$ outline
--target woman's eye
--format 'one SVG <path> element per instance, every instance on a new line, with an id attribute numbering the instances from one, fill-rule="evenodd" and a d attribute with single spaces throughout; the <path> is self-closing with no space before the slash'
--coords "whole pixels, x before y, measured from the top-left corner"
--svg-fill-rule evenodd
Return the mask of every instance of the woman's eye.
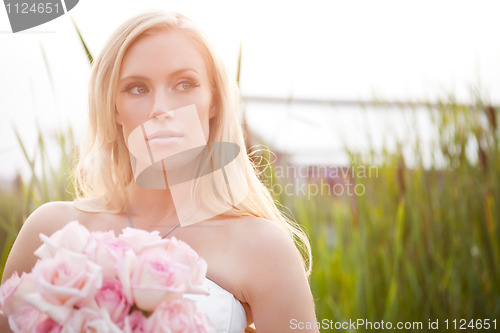
<path id="1" fill-rule="evenodd" d="M 129 92 L 135 95 L 141 95 L 147 93 L 148 91 L 145 87 L 141 86 L 134 86 L 129 89 Z"/>
<path id="2" fill-rule="evenodd" d="M 141 85 L 135 84 L 128 86 L 121 91 L 124 92 L 134 95 L 142 95 L 148 93 L 148 89 L 145 87 Z"/>
<path id="3" fill-rule="evenodd" d="M 183 82 L 179 82 L 174 88 L 174 89 L 182 92 L 186 92 L 189 91 L 195 87 L 199 86 L 197 85 L 193 82 L 189 81 L 181 81 Z"/>

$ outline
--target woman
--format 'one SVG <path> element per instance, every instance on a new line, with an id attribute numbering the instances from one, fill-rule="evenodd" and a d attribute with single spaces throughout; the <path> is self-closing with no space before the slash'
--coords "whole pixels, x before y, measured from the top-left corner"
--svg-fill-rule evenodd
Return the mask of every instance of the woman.
<path id="1" fill-rule="evenodd" d="M 307 278 L 310 268 L 310 253 L 308 240 L 296 225 L 285 219 L 276 207 L 267 189 L 261 184 L 244 149 L 234 151 L 234 147 L 245 147 L 238 111 L 238 94 L 236 85 L 202 33 L 183 15 L 155 12 L 148 12 L 128 20 L 110 37 L 102 52 L 93 63 L 89 94 L 90 127 L 87 146 L 82 149 L 75 177 L 79 200 L 72 202 L 52 202 L 39 207 L 25 222 L 14 244 L 6 265 L 3 280 L 15 271 L 30 271 L 36 260 L 32 252 L 40 245 L 39 233 L 51 234 L 73 220 L 77 220 L 91 230 L 114 230 L 117 234 L 128 225 L 149 231 L 157 230 L 165 237 L 173 236 L 188 243 L 208 264 L 207 277 L 215 292 L 206 298 L 208 305 L 199 304 L 199 310 L 210 312 L 211 304 L 218 304 L 222 310 L 210 315 L 219 332 L 240 332 L 253 322 L 258 332 L 291 332 L 291 322 L 315 322 L 314 304 Z M 305 261 L 293 243 L 297 239 L 307 254 Z M 211 167 L 209 172 L 202 166 L 208 162 Z"/>

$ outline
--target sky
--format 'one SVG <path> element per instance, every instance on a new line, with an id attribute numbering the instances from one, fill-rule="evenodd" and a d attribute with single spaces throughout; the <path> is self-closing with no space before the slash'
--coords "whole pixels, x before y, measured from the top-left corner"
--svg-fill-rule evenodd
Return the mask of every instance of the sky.
<path id="1" fill-rule="evenodd" d="M 81 0 L 70 12 L 91 52 L 96 55 L 115 28 L 130 16 L 149 8 L 179 11 L 194 20 L 210 38 L 232 73 L 236 72 L 239 48 L 242 44 L 241 90 L 243 95 L 341 100 L 358 100 L 381 99 L 415 101 L 420 100 L 434 101 L 452 94 L 460 101 L 471 102 L 475 88 L 486 101 L 500 106 L 500 44 L 498 40 L 498 16 L 500 5 L 498 1 L 427 0 L 410 2 L 397 0 L 311 1 L 227 1 Z M 33 147 L 37 127 L 50 134 L 54 130 L 72 126 L 77 134 L 82 132 L 86 122 L 87 84 L 90 67 L 68 15 L 16 34 L 12 34 L 4 6 L 0 9 L 0 178 L 11 177 L 20 168 L 26 167 L 15 139 L 13 127 L 17 127 L 27 145 Z M 342 146 L 338 133 L 351 128 L 354 118 L 366 117 L 353 109 L 319 110 L 314 106 L 292 107 L 264 105 L 248 105 L 245 110 L 251 129 L 283 151 L 315 151 L 317 156 L 332 154 Z M 374 133 L 383 133 L 387 122 L 376 115 L 360 121 L 372 125 Z M 400 114 L 388 113 L 387 118 L 398 133 L 405 133 Z M 357 135 L 349 140 L 354 146 L 358 143 Z M 283 128 L 276 132 L 276 122 Z"/>

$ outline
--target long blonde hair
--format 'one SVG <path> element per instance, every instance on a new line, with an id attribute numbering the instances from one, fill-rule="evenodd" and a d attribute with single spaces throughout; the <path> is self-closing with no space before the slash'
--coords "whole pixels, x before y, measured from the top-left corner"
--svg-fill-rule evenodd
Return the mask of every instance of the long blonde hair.
<path id="1" fill-rule="evenodd" d="M 102 51 L 93 63 L 89 85 L 89 128 L 86 143 L 81 149 L 78 163 L 74 173 L 74 182 L 78 199 L 100 197 L 105 198 L 106 206 L 93 210 L 114 213 L 123 213 L 126 208 L 125 188 L 133 181 L 129 152 L 126 146 L 121 127 L 116 120 L 115 99 L 122 60 L 127 50 L 137 39 L 146 34 L 153 34 L 159 31 L 174 30 L 182 32 L 196 43 L 205 60 L 211 82 L 212 105 L 217 111 L 215 116 L 210 120 L 209 142 L 231 142 L 241 147 L 245 147 L 239 109 L 239 91 L 235 81 L 231 76 L 225 66 L 204 35 L 191 21 L 181 14 L 156 11 L 149 11 L 131 18 L 122 24 L 107 41 Z M 246 180 L 249 195 L 232 210 L 228 211 L 224 215 L 233 215 L 250 214 L 276 223 L 286 230 L 302 254 L 303 261 L 306 272 L 310 273 L 312 262 L 310 245 L 307 237 L 299 225 L 281 213 L 274 202 L 269 190 L 264 186 L 257 176 L 255 168 L 246 153 L 240 153 L 236 159 L 236 167 L 227 176 Z M 80 209 L 89 211 L 93 208 L 80 206 Z"/>

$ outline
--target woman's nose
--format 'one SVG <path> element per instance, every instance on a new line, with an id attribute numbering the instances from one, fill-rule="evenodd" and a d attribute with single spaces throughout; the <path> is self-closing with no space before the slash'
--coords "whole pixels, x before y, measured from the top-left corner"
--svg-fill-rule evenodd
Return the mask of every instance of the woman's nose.
<path id="1" fill-rule="evenodd" d="M 170 117 L 174 116 L 172 110 L 174 109 L 172 104 L 168 97 L 167 93 L 161 90 L 159 90 L 155 92 L 154 97 L 153 107 L 151 112 L 150 114 L 150 118 L 166 117 Z"/>

